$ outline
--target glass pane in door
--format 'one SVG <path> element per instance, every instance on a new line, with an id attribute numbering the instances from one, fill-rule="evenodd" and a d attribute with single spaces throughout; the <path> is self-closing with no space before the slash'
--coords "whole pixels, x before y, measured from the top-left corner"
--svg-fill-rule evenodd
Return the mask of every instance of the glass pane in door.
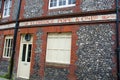
<path id="1" fill-rule="evenodd" d="M 27 62 L 30 62 L 31 55 L 31 51 L 32 45 L 30 43 L 28 46 L 28 53 L 27 58 Z"/>
<path id="2" fill-rule="evenodd" d="M 26 53 L 26 44 L 23 44 L 23 48 L 22 55 L 22 61 L 25 61 Z"/>

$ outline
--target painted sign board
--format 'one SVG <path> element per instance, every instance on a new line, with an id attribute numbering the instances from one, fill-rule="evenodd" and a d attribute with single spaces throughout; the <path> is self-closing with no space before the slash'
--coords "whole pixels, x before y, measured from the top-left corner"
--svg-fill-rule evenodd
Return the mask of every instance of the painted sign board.
<path id="1" fill-rule="evenodd" d="M 15 23 L 9 23 L 11 24 L 0 25 L 0 29 L 4 29 L 11 28 L 15 27 Z"/>
<path id="2" fill-rule="evenodd" d="M 21 27 L 28 26 L 33 26 L 38 25 L 38 26 L 42 25 L 46 25 L 59 24 L 65 24 L 63 23 L 67 24 L 70 23 L 74 23 L 78 22 L 76 23 L 83 22 L 98 21 L 107 21 L 108 20 L 109 21 L 117 19 L 116 18 L 116 14 L 104 14 L 106 15 L 101 15 L 87 16 L 80 16 L 76 17 L 62 18 L 55 19 L 41 20 L 36 20 L 30 21 L 20 22 L 19 26 Z M 0 25 L 0 29 L 4 29 L 11 28 L 15 27 L 15 23 L 11 23 L 11 24 Z"/>
<path id="3" fill-rule="evenodd" d="M 54 19 L 44 20 L 28 21 L 24 22 L 20 22 L 20 26 L 25 26 L 36 25 L 40 25 L 51 24 L 55 24 L 66 23 L 79 22 L 93 21 L 97 21 L 108 20 L 115 20 L 116 18 L 116 14 L 109 14 L 105 15 L 101 15 L 89 16 L 77 17 L 63 18 Z"/>

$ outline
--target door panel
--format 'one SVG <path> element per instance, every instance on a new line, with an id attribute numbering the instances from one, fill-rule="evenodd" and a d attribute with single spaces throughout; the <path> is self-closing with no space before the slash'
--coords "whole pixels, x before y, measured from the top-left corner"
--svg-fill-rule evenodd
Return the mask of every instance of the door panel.
<path id="1" fill-rule="evenodd" d="M 31 41 L 23 41 L 23 39 L 21 39 L 21 46 L 19 60 L 18 68 L 18 72 L 17 76 L 23 78 L 29 79 L 30 71 L 30 67 L 31 55 L 32 45 Z"/>

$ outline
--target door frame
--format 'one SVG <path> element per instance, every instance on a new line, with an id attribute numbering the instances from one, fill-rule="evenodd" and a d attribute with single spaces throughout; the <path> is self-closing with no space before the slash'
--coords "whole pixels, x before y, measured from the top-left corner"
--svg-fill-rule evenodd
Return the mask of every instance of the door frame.
<path id="1" fill-rule="evenodd" d="M 20 38 L 20 47 L 18 60 L 18 64 L 17 73 L 17 77 L 21 77 L 19 76 L 20 74 L 21 62 L 22 52 L 23 48 L 23 44 L 26 43 L 27 45 L 30 44 L 32 45 L 31 52 L 31 59 L 29 63 L 30 63 L 29 69 L 30 68 L 31 70 L 31 66 L 32 54 L 33 42 L 32 44 L 33 40 L 33 36 L 31 34 L 31 41 L 28 41 L 24 42 L 23 39 L 25 36 L 25 34 L 22 34 Z M 29 77 L 30 75 L 30 69 L 29 71 Z M 30 79 L 28 78 L 30 77 L 26 78 L 26 79 Z M 28 48 L 28 47 L 27 46 L 27 48 Z"/>

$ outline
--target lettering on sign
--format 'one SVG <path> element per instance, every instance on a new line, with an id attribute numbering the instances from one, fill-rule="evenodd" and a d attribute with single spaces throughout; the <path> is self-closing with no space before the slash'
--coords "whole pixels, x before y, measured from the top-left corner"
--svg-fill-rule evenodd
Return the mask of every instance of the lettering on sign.
<path id="1" fill-rule="evenodd" d="M 78 22 L 84 22 L 88 21 L 86 22 L 92 21 L 96 21 L 109 20 L 115 20 L 116 18 L 116 14 L 107 14 L 105 15 L 99 15 L 89 16 L 77 17 L 63 18 L 54 19 L 44 20 L 28 21 L 24 22 L 20 22 L 19 26 L 21 27 L 24 26 L 28 26 L 41 25 L 49 25 L 54 24 L 67 23 L 65 24 L 69 23 L 71 23 L 75 22 L 73 23 Z M 0 25 L 0 29 L 14 28 L 15 27 L 15 23 L 9 23 L 11 24 Z"/>
<path id="2" fill-rule="evenodd" d="M 15 27 L 15 23 L 11 23 L 11 24 L 0 25 L 0 29 L 4 29 L 11 28 Z"/>
<path id="3" fill-rule="evenodd" d="M 42 20 L 32 21 L 20 22 L 20 26 L 24 26 L 37 25 L 43 25 L 52 24 L 65 23 L 78 22 L 92 21 L 96 21 L 107 20 L 115 20 L 116 18 L 116 14 L 108 14 L 106 15 L 100 15 L 90 16 L 78 17 L 64 18 L 52 19 L 46 20 Z"/>

